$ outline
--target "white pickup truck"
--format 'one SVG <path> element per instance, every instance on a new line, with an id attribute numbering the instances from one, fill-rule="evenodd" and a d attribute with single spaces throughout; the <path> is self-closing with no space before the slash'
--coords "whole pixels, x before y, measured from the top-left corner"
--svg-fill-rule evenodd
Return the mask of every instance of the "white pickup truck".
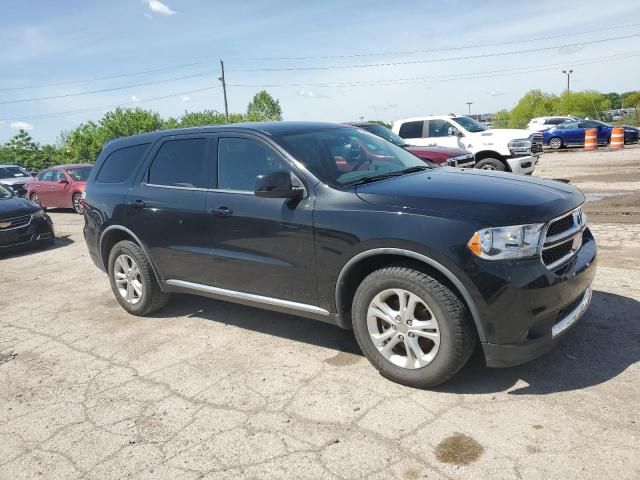
<path id="1" fill-rule="evenodd" d="M 517 174 L 533 174 L 538 158 L 542 153 L 542 134 L 525 130 L 513 129 L 491 129 L 469 117 L 450 114 L 410 118 L 394 122 L 392 130 L 406 141 L 409 145 L 428 146 L 438 146 L 460 148 L 466 149 L 475 155 L 476 164 L 475 168 L 490 170 L 507 171 Z"/>

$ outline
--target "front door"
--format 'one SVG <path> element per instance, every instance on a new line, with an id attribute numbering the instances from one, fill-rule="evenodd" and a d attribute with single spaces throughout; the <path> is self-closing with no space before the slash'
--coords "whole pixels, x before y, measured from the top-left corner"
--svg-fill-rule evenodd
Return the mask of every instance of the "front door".
<path id="1" fill-rule="evenodd" d="M 47 170 L 42 172 L 37 176 L 35 184 L 31 189 L 30 195 L 36 194 L 40 203 L 44 207 L 52 206 L 51 200 L 54 187 L 53 179 L 56 171 L 52 170 Z"/>
<path id="2" fill-rule="evenodd" d="M 307 187 L 303 200 L 255 197 L 254 192 L 256 175 L 277 171 L 288 171 L 292 176 L 292 181 L 302 186 L 300 173 L 271 145 L 259 137 L 247 134 L 220 135 L 217 147 L 217 189 L 208 193 L 207 208 L 210 212 L 209 220 L 212 252 L 216 260 L 212 285 L 220 288 L 312 305 L 317 305 L 318 296 L 317 291 L 316 264 L 312 217 L 314 197 Z"/>
<path id="3" fill-rule="evenodd" d="M 150 155 L 151 159 L 127 195 L 126 225 L 137 235 L 148 250 L 156 268 L 163 279 L 176 279 L 206 284 L 211 274 L 208 251 L 209 236 L 208 225 L 208 215 L 205 208 L 207 191 L 211 184 L 214 163 L 211 153 L 212 135 L 177 135 L 164 138 L 154 148 Z"/>
<path id="4" fill-rule="evenodd" d="M 466 148 L 461 143 L 460 138 L 457 134 L 460 130 L 447 120 L 439 119 L 433 119 L 428 121 L 426 131 L 426 145 L 433 146 L 438 146 L 450 148 Z"/>

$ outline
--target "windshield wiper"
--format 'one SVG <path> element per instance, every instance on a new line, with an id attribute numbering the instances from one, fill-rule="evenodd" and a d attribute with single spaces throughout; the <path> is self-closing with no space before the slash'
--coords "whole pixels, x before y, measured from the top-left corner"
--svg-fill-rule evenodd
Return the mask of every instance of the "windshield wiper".
<path id="1" fill-rule="evenodd" d="M 370 175 L 362 177 L 355 181 L 345 184 L 349 186 L 370 183 L 376 181 L 399 176 L 406 174 L 414 173 L 426 170 L 432 168 L 425 165 L 423 166 L 418 166 L 410 167 L 406 169 L 398 171 L 390 172 L 377 175 Z"/>

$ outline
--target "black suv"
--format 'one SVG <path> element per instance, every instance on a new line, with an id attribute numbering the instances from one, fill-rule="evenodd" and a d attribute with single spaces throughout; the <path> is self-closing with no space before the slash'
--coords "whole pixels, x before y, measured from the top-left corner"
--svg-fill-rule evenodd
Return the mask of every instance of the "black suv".
<path id="1" fill-rule="evenodd" d="M 588 308 L 596 262 L 596 245 L 581 208 L 585 196 L 577 189 L 567 184 L 480 170 L 434 169 L 402 148 L 351 126 L 319 123 L 275 122 L 163 131 L 115 140 L 105 145 L 86 186 L 84 235 L 93 261 L 107 273 L 116 299 L 130 313 L 144 316 L 163 306 L 172 292 L 191 293 L 299 315 L 353 329 L 364 355 L 388 378 L 411 386 L 432 386 L 450 379 L 469 359 L 478 338 L 489 366 L 511 366 L 545 354 Z"/>

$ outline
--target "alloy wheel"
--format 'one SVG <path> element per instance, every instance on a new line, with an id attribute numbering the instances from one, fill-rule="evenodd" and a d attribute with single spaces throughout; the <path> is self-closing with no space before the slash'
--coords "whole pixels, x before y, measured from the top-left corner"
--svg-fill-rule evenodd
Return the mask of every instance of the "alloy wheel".
<path id="1" fill-rule="evenodd" d="M 560 149 L 562 145 L 562 143 L 561 139 L 556 137 L 557 138 L 552 138 L 549 142 L 549 146 L 553 149 Z"/>
<path id="2" fill-rule="evenodd" d="M 41 206 L 40 201 L 38 195 L 34 193 L 34 194 L 31 195 L 31 201 L 39 206 Z"/>
<path id="3" fill-rule="evenodd" d="M 370 337 L 378 351 L 390 362 L 402 368 L 413 369 L 421 368 L 431 363 L 437 355 L 440 344 L 440 331 L 436 317 L 423 299 L 411 292 L 403 289 L 387 289 L 377 294 L 370 303 L 367 314 L 367 326 Z"/>
<path id="4" fill-rule="evenodd" d="M 140 271 L 138 266 L 134 259 L 130 256 L 125 254 L 120 254 L 115 261 L 113 271 L 114 278 L 117 289 L 122 298 L 128 303 L 134 305 L 140 301 L 143 295 L 143 286 Z"/>
<path id="5" fill-rule="evenodd" d="M 79 194 L 74 194 L 73 198 L 72 196 L 72 201 L 73 207 L 76 212 L 76 213 L 81 214 L 83 213 L 83 209 L 81 201 L 81 195 Z"/>
<path id="6" fill-rule="evenodd" d="M 497 171 L 498 169 L 494 166 L 490 164 L 488 164 L 483 166 L 479 169 L 488 170 Z"/>

